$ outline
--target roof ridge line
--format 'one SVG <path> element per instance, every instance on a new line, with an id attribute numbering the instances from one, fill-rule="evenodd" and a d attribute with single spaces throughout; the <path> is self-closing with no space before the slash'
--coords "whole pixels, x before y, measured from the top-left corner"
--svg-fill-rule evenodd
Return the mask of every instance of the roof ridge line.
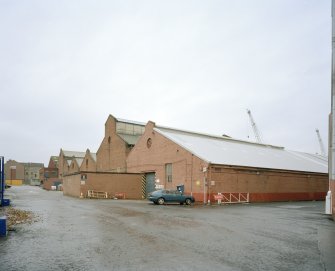
<path id="1" fill-rule="evenodd" d="M 187 130 L 178 129 L 170 127 L 158 125 L 156 125 L 155 128 L 160 129 L 164 129 L 173 131 L 180 132 L 197 135 L 203 136 L 220 139 L 227 140 L 235 142 L 245 143 L 247 144 L 261 146 L 274 148 L 279 149 L 285 149 L 284 147 L 280 146 L 273 145 L 269 144 L 253 142 L 239 139 L 234 138 L 227 136 L 222 136 L 204 133 L 191 131 Z"/>

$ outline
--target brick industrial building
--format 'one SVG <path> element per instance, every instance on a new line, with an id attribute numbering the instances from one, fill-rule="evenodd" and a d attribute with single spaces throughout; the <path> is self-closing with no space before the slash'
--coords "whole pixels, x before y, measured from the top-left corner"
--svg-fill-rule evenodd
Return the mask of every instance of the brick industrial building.
<path id="1" fill-rule="evenodd" d="M 14 160 L 8 160 L 5 164 L 5 180 L 11 184 L 10 181 L 20 181 L 20 184 L 35 185 L 40 185 L 40 178 L 39 173 L 40 169 L 44 167 L 43 163 L 34 163 L 30 162 L 26 163 L 18 162 Z"/>
<path id="2" fill-rule="evenodd" d="M 154 189 L 155 184 L 168 189 L 184 183 L 186 191 L 193 194 L 197 201 L 213 201 L 216 193 L 249 193 L 250 202 L 275 201 L 306 200 L 324 200 L 328 186 L 328 162 L 326 157 L 298 152 L 289 151 L 279 147 L 232 139 L 226 136 L 214 136 L 157 126 L 152 121 L 146 125 L 145 132 L 127 158 L 127 166 L 128 172 L 140 172 L 146 175 L 148 193 Z"/>
<path id="3" fill-rule="evenodd" d="M 110 114 L 105 124 L 105 134 L 103 139 L 97 152 L 97 171 L 120 172 L 127 172 L 126 159 L 138 140 L 144 132 L 145 124 L 143 123 L 115 118 Z"/>
<path id="4" fill-rule="evenodd" d="M 25 176 L 25 171 L 24 164 L 16 161 L 14 160 L 9 160 L 5 163 L 4 167 L 5 173 L 5 179 L 8 180 L 21 180 L 23 184 Z"/>
<path id="5" fill-rule="evenodd" d="M 89 191 L 105 192 L 112 198 L 119 194 L 128 199 L 142 199 L 145 195 L 142 188 L 143 179 L 142 174 L 134 173 L 127 173 L 126 158 L 144 131 L 144 124 L 136 122 L 119 119 L 109 115 L 105 124 L 105 135 L 96 154 L 87 150 L 86 153 L 80 152 L 61 151 L 59 160 L 62 165 L 60 172 L 60 177 L 63 181 L 64 194 L 77 197 L 82 196 L 87 196 Z"/>
<path id="6" fill-rule="evenodd" d="M 58 174 L 58 161 L 59 157 L 57 156 L 51 156 L 49 160 L 49 163 L 47 167 L 43 168 L 41 168 L 39 172 L 40 178 L 41 183 L 43 188 L 50 191 L 52 186 L 58 188 L 58 186 L 62 184 L 62 181 L 59 179 Z"/>
<path id="7" fill-rule="evenodd" d="M 250 202 L 301 200 L 323 200 L 328 189 L 327 158 L 317 155 L 291 151 L 281 147 L 255 143 L 233 139 L 227 136 L 215 136 L 158 126 L 150 121 L 146 124 L 138 122 L 118 119 L 110 115 L 105 124 L 105 135 L 95 156 L 91 154 L 89 150 L 85 152 L 73 152 L 61 151 L 59 161 L 64 166 L 60 172 L 64 181 L 64 194 L 75 196 L 86 195 L 89 189 L 106 191 L 112 196 L 118 193 L 125 193 L 132 198 L 142 198 L 157 188 L 173 189 L 180 184 L 185 185 L 185 191 L 194 195 L 197 201 L 213 201 L 216 193 L 248 193 Z"/>

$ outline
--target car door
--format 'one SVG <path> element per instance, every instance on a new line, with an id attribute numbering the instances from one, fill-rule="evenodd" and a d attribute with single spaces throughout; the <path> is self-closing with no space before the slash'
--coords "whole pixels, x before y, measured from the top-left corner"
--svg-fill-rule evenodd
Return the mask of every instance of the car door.
<path id="1" fill-rule="evenodd" d="M 167 190 L 165 191 L 164 192 L 164 197 L 166 202 L 172 202 L 174 200 L 174 196 L 172 192 L 173 191 Z"/>
<path id="2" fill-rule="evenodd" d="M 182 193 L 178 190 L 174 191 L 174 201 L 177 202 L 183 202 L 183 197 Z"/>

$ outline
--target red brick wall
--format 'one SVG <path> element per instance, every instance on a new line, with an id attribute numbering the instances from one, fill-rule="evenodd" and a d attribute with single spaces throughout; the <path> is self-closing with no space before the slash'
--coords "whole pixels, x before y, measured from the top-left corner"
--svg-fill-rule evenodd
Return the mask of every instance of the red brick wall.
<path id="1" fill-rule="evenodd" d="M 52 158 L 50 158 L 48 166 L 48 168 L 57 168 L 57 166 Z"/>
<path id="2" fill-rule="evenodd" d="M 136 144 L 134 148 L 130 153 L 127 159 L 127 168 L 128 172 L 155 172 L 157 178 L 166 189 L 171 189 L 176 188 L 177 185 L 184 184 L 186 193 L 202 193 L 203 189 L 203 182 L 204 174 L 201 169 L 208 164 L 190 153 L 178 145 L 167 139 L 157 132 L 153 131 L 153 123 L 149 122 L 146 127 L 145 133 Z M 167 182 L 165 178 L 165 163 L 172 163 L 172 182 Z M 150 137 L 152 144 L 148 149 L 147 142 Z"/>
<path id="3" fill-rule="evenodd" d="M 81 176 L 81 174 L 76 174 L 74 175 L 68 175 L 63 177 L 63 194 L 68 196 L 79 197 L 80 197 Z"/>
<path id="4" fill-rule="evenodd" d="M 126 199 L 142 199 L 142 175 L 140 174 L 114 173 L 92 172 L 83 172 L 73 175 L 69 175 L 64 177 L 63 186 L 63 191 L 64 195 L 68 195 L 78 197 L 82 194 L 85 198 L 87 195 L 87 191 L 91 190 L 103 192 L 107 192 L 109 197 L 114 197 L 116 193 L 125 193 Z M 85 174 L 87 178 L 86 180 L 81 180 L 81 174 Z"/>
<path id="5" fill-rule="evenodd" d="M 80 164 L 79 166 L 76 160 L 77 159 L 73 159 L 71 162 L 69 169 L 66 173 L 67 174 L 76 173 L 74 172 L 79 172 L 80 170 Z"/>
<path id="6" fill-rule="evenodd" d="M 17 179 L 24 180 L 24 167 L 21 163 L 14 160 L 9 160 L 4 164 L 5 178 L 6 180 Z M 16 167 L 16 169 L 12 169 L 11 171 L 11 167 Z"/>
<path id="7" fill-rule="evenodd" d="M 110 115 L 107 120 L 105 124 L 105 135 L 103 140 L 97 152 L 97 165 L 96 167 L 97 171 L 112 171 L 116 172 L 118 170 L 122 172 L 126 172 L 126 157 L 128 154 L 129 150 L 124 141 L 117 135 L 116 130 L 116 122 L 115 118 Z"/>
<path id="8" fill-rule="evenodd" d="M 232 168 L 220 166 L 211 166 L 209 173 L 209 180 L 214 181 L 210 187 L 211 200 L 213 198 L 213 194 L 221 193 L 246 192 L 250 193 L 250 202 L 275 201 L 306 200 L 324 200 L 328 189 L 328 174 L 319 174 L 296 172 L 289 172 L 272 170 L 268 170 L 252 168 Z"/>
<path id="9" fill-rule="evenodd" d="M 43 186 L 42 184 L 43 189 L 50 190 L 51 190 L 51 186 L 53 186 L 55 182 L 59 182 L 62 183 L 62 180 L 61 180 L 57 178 L 49 178 L 44 180 L 43 181 Z"/>
<path id="10" fill-rule="evenodd" d="M 58 165 L 58 175 L 59 173 L 58 177 L 61 179 L 62 179 L 64 174 L 67 172 L 68 172 L 68 165 L 65 158 L 63 153 L 61 149 L 59 156 Z"/>
<path id="11" fill-rule="evenodd" d="M 82 165 L 80 165 L 80 170 L 83 171 L 96 171 L 96 162 L 92 157 L 89 151 L 87 151 L 84 158 Z"/>

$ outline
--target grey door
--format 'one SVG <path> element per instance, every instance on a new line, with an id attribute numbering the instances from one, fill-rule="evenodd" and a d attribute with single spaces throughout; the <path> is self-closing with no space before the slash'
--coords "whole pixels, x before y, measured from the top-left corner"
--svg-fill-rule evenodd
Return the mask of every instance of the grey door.
<path id="1" fill-rule="evenodd" d="M 155 191 L 155 173 L 153 172 L 149 173 L 147 173 L 145 174 L 146 178 L 146 196 L 147 198 L 148 194 L 154 191 Z"/>

